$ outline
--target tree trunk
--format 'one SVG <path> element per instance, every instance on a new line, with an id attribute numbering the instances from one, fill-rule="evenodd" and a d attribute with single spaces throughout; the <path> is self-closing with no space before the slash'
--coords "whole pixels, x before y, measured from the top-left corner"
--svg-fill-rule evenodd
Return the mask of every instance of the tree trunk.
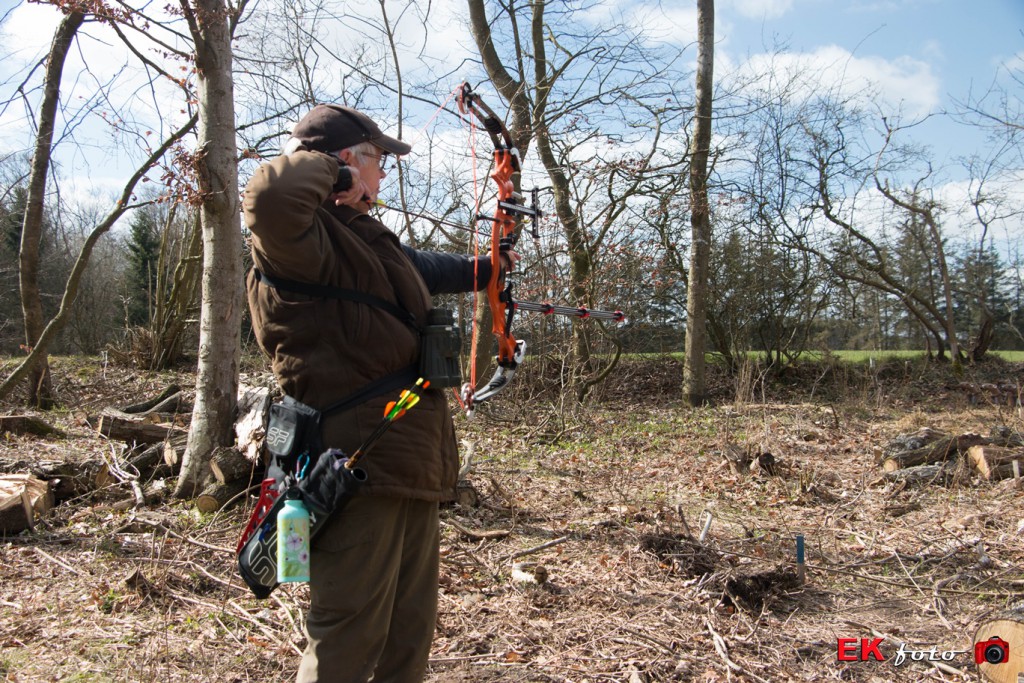
<path id="1" fill-rule="evenodd" d="M 73 39 L 85 18 L 83 13 L 74 10 L 64 18 L 56 30 L 47 60 L 43 99 L 39 111 L 39 121 L 20 242 L 19 265 L 21 303 L 24 320 L 27 348 L 32 349 L 41 338 L 45 325 L 38 279 L 40 248 L 43 230 L 43 216 L 47 181 L 63 67 Z M 29 370 L 28 378 L 29 382 L 28 404 L 42 408 L 52 407 L 53 401 L 47 355 L 39 356 Z"/>
<path id="2" fill-rule="evenodd" d="M 962 369 L 962 356 L 955 326 L 954 309 L 951 280 L 945 254 L 945 246 L 932 213 L 930 209 L 926 215 L 926 220 L 935 244 L 937 261 L 939 266 L 945 304 L 945 317 L 944 321 L 947 340 L 954 369 L 958 374 Z"/>
<path id="3" fill-rule="evenodd" d="M 507 126 L 521 159 L 526 156 L 533 133 L 531 107 L 526 84 L 515 78 L 512 71 L 506 68 L 496 50 L 492 39 L 491 24 L 486 14 L 484 0 L 468 0 L 468 6 L 471 33 L 480 53 L 484 68 L 490 81 L 509 105 L 511 121 Z M 477 330 L 490 330 L 492 326 L 492 316 L 486 297 L 478 296 L 474 319 Z M 475 363 L 477 368 L 484 369 L 484 376 L 494 363 L 493 343 L 488 340 L 477 344 Z M 534 13 L 543 16 L 544 2 L 538 2 L 533 7 Z M 521 188 L 521 177 L 517 173 L 513 179 L 517 193 Z"/>
<path id="4" fill-rule="evenodd" d="M 698 0 L 698 63 L 696 77 L 696 113 L 691 151 L 690 174 L 691 230 L 692 234 L 691 257 L 687 293 L 687 320 L 683 391 L 685 402 L 694 407 L 707 403 L 705 370 L 706 334 L 706 314 L 711 235 L 710 215 L 707 190 L 708 162 L 711 141 L 714 40 L 714 0 Z"/>
<path id="5" fill-rule="evenodd" d="M 204 252 L 197 389 L 188 442 L 175 492 L 177 497 L 192 497 L 199 491 L 209 476 L 209 458 L 215 446 L 229 446 L 233 440 L 233 422 L 239 370 L 242 293 L 241 255 L 243 251 L 239 221 L 237 164 L 233 93 L 231 35 L 228 12 L 222 0 L 196 0 L 194 7 L 182 0 L 182 7 L 195 42 L 199 111 L 197 172 L 202 201 L 201 214 Z"/>

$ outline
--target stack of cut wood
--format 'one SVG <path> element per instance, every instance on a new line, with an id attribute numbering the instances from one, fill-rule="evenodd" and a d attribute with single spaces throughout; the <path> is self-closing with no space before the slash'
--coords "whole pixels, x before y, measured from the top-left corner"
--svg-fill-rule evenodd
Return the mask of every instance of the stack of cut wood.
<path id="1" fill-rule="evenodd" d="M 135 506 L 149 505 L 153 494 L 162 493 L 164 485 L 160 480 L 177 475 L 187 443 L 187 429 L 177 424 L 181 416 L 161 413 L 170 405 L 180 408 L 180 390 L 172 386 L 152 401 L 118 410 L 106 409 L 100 419 L 98 430 L 108 438 L 125 442 L 132 449 L 123 457 L 121 466 L 108 460 L 106 472 L 115 478 L 133 484 Z M 261 466 L 257 455 L 262 444 L 263 415 L 269 403 L 269 390 L 240 387 L 238 407 L 239 417 L 236 423 L 237 447 L 216 448 L 211 457 L 210 468 L 212 479 L 196 498 L 197 507 L 204 512 L 215 512 L 234 500 L 249 487 L 254 474 Z M 138 479 L 151 482 L 140 490 Z"/>
<path id="2" fill-rule="evenodd" d="M 216 512 L 232 502 L 240 499 L 240 494 L 249 488 L 256 476 L 262 469 L 262 447 L 265 435 L 264 427 L 271 400 L 271 389 L 267 387 L 253 387 L 242 384 L 239 388 L 237 407 L 237 417 L 234 428 L 236 436 L 236 447 L 217 448 L 211 456 L 210 469 L 214 480 L 205 487 L 196 499 L 197 508 L 204 512 Z"/>
<path id="3" fill-rule="evenodd" d="M 929 428 L 924 428 L 915 433 L 899 436 L 887 445 L 879 459 L 879 463 L 884 471 L 883 480 L 908 485 L 917 485 L 934 483 L 947 484 L 961 472 L 972 471 L 982 479 L 990 481 L 1012 478 L 1019 479 L 1024 473 L 1024 439 L 1018 434 L 999 429 L 993 430 L 992 436 L 986 437 L 973 433 L 951 435 Z"/>
<path id="4" fill-rule="evenodd" d="M 107 407 L 98 415 L 81 414 L 78 418 L 84 424 L 94 425 L 97 432 L 111 444 L 100 449 L 101 458 L 69 461 L 45 460 L 30 455 L 22 460 L 0 462 L 0 535 L 16 533 L 31 527 L 34 521 L 58 502 L 108 487 L 115 491 L 131 490 L 131 495 L 114 503 L 113 508 L 127 509 L 155 504 L 171 490 L 180 470 L 188 439 L 188 421 L 192 408 L 180 387 L 171 385 L 156 397 L 141 403 L 120 407 Z M 265 420 L 270 405 L 272 381 L 262 387 L 240 386 L 238 401 L 238 417 L 235 424 L 236 446 L 216 448 L 211 458 L 209 482 L 195 501 L 202 511 L 213 512 L 234 501 L 261 475 Z M 27 415 L 0 415 L 0 432 L 27 433 L 39 436 L 62 435 L 59 431 L 38 417 Z"/>

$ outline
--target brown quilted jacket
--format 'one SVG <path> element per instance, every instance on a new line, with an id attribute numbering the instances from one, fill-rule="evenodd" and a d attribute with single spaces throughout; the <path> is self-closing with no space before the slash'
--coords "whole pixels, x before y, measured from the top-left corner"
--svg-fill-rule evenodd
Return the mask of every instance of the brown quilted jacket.
<path id="1" fill-rule="evenodd" d="M 374 218 L 350 208 L 323 204 L 337 178 L 337 162 L 327 155 L 301 151 L 264 163 L 246 186 L 243 203 L 244 222 L 252 235 L 252 256 L 256 268 L 270 277 L 358 290 L 400 305 L 422 322 L 432 304 L 426 284 L 392 232 Z M 247 294 L 256 339 L 270 359 L 276 378 L 285 393 L 315 408 L 325 408 L 380 378 L 399 371 L 418 361 L 419 333 L 393 315 L 365 303 L 313 297 L 281 291 L 260 282 L 250 273 L 247 279 Z M 434 500 L 453 498 L 458 468 L 457 446 L 448 405 L 442 392 L 428 389 L 415 409 L 396 422 L 362 463 L 369 476 L 363 494 Z M 396 391 L 324 419 L 323 443 L 351 453 L 380 422 L 386 403 L 396 398 Z"/>

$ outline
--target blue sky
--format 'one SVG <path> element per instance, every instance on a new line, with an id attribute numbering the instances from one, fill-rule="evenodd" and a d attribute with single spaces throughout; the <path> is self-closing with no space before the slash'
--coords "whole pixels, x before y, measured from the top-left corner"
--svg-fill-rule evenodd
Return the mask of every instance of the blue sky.
<path id="1" fill-rule="evenodd" d="M 716 7 L 716 36 L 723 65 L 738 63 L 777 44 L 812 61 L 841 60 L 848 66 L 847 76 L 864 76 L 877 80 L 891 107 L 902 101 L 908 119 L 929 112 L 934 116 L 914 131 L 915 137 L 930 145 L 938 158 L 972 152 L 981 142 L 980 136 L 971 134 L 942 115 L 971 94 L 979 95 L 988 89 L 1002 66 L 1024 58 L 1024 0 L 768 0 L 718 0 Z"/>
<path id="2" fill-rule="evenodd" d="M 812 68 L 828 68 L 852 89 L 858 89 L 867 78 L 878 85 L 882 106 L 893 111 L 902 107 L 906 119 L 929 117 L 913 131 L 914 138 L 931 146 L 936 165 L 950 164 L 952 157 L 984 150 L 984 136 L 954 122 L 943 114 L 973 92 L 978 95 L 988 88 L 1003 64 L 1024 62 L 1024 0 L 745 0 L 716 0 L 716 77 L 731 70 L 758 70 L 759 56 L 774 46 L 785 46 L 791 63 Z M 58 15 L 51 7 L 24 4 L 0 30 L 0 55 L 9 58 L 0 63 L 0 75 L 9 77 L 12 66 L 45 55 Z M 646 0 L 628 6 L 609 0 L 604 11 L 631 13 L 646 28 L 663 27 L 661 39 L 682 45 L 691 44 L 696 30 L 696 0 L 669 0 L 658 7 Z M 461 62 L 471 41 L 462 22 L 444 19 L 465 16 L 465 0 L 434 0 L 433 19 L 440 24 L 428 44 L 432 52 L 444 52 L 452 65 Z M 126 59 L 116 50 L 94 51 L 104 43 L 89 38 L 84 43 L 97 73 L 114 72 Z M 15 105 L 0 120 L 0 149 L 20 142 L 25 113 Z M 91 148 L 102 156 L 108 168 L 112 150 L 101 143 Z M 19 2 L 0 0 L 0 17 Z M 94 181 L 104 174 L 100 167 L 87 175 Z M 1023 86 L 1017 85 L 1016 96 L 1024 101 Z M 692 44 L 684 58 L 695 59 Z M 593 10 L 594 22 L 601 22 L 600 12 Z M 351 9 L 351 0 L 336 0 Z M 118 186 L 122 174 L 111 182 Z M 404 56 L 413 63 L 416 55 Z"/>

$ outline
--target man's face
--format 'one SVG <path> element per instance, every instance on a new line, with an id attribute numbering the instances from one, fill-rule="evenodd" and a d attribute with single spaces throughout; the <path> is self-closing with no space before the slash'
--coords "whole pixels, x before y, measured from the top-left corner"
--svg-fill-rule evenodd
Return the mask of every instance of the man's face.
<path id="1" fill-rule="evenodd" d="M 373 153 L 353 153 L 347 150 L 342 152 L 342 159 L 350 165 L 357 167 L 361 180 L 365 186 L 369 204 L 373 204 L 377 200 L 381 181 L 386 175 L 386 170 L 382 167 L 390 157 L 382 149 L 375 147 Z"/>

